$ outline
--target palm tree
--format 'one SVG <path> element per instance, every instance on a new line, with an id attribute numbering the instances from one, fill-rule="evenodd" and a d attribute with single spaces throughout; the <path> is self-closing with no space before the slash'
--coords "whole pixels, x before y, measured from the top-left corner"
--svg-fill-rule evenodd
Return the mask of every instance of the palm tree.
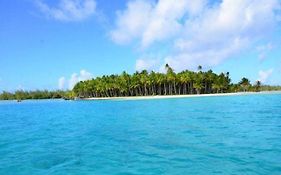
<path id="1" fill-rule="evenodd" d="M 203 87 L 203 73 L 202 72 L 198 72 L 200 73 L 196 74 L 196 79 L 195 80 L 194 87 L 198 95 L 199 94 L 200 94 Z"/>
<path id="2" fill-rule="evenodd" d="M 163 95 L 182 94 L 194 94 L 194 89 L 197 94 L 203 93 L 236 92 L 241 87 L 243 91 L 247 91 L 251 85 L 249 80 L 247 78 L 243 78 L 238 84 L 230 84 L 231 80 L 229 76 L 229 72 L 226 73 L 216 74 L 211 70 L 205 72 L 201 71 L 203 66 L 198 66 L 198 72 L 190 71 L 186 70 L 179 73 L 175 73 L 171 67 L 167 63 L 165 66 L 166 70 L 166 74 L 154 72 L 153 71 L 149 73 L 146 69 L 141 72 L 136 72 L 131 75 L 123 71 L 120 75 L 111 75 L 107 76 L 97 77 L 95 79 L 79 82 L 75 85 L 73 89 L 73 93 L 78 97 L 106 97 L 129 96 Z M 257 91 L 261 90 L 260 89 L 261 83 L 257 82 L 255 86 Z M 44 94 L 48 94 L 46 91 Z"/>
<path id="3" fill-rule="evenodd" d="M 259 81 L 256 81 L 255 87 L 255 91 L 258 92 L 260 91 L 261 87 L 261 81 L 257 80 Z"/>
<path id="4" fill-rule="evenodd" d="M 176 76 L 173 70 L 171 69 L 173 68 L 168 67 L 167 72 L 167 78 L 169 89 L 169 94 L 172 95 L 174 90 L 175 90 L 175 86 Z"/>
<path id="5" fill-rule="evenodd" d="M 198 68 L 197 68 L 199 72 L 202 71 L 202 66 L 200 65 L 199 64 Z"/>
<path id="6" fill-rule="evenodd" d="M 250 82 L 247 78 L 243 77 L 241 81 L 240 80 L 239 84 L 242 88 L 245 93 L 249 88 L 251 84 L 250 83 Z"/>
<path id="7" fill-rule="evenodd" d="M 220 79 L 216 79 L 213 83 L 212 85 L 212 89 L 215 90 L 216 93 L 220 93 L 219 92 L 221 88 L 221 84 L 219 80 Z"/>
<path id="8" fill-rule="evenodd" d="M 167 69 L 171 69 L 171 68 L 167 62 L 165 65 L 166 72 L 167 71 L 169 70 Z"/>

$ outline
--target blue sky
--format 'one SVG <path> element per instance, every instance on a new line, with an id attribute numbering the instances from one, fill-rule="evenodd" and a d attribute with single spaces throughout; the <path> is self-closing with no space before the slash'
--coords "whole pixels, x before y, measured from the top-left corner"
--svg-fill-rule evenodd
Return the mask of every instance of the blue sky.
<path id="1" fill-rule="evenodd" d="M 65 89 L 70 88 L 78 81 L 105 74 L 120 73 L 124 70 L 130 73 L 144 69 L 162 71 L 164 63 L 169 63 L 177 72 L 186 69 L 195 70 L 200 63 L 206 70 L 210 68 L 217 72 L 229 72 L 234 83 L 244 76 L 248 77 L 251 81 L 262 80 L 264 84 L 281 84 L 281 17 L 279 0 L 226 0 L 220 1 L 200 0 L 196 1 L 186 0 L 171 1 L 167 0 L 119 0 L 113 1 L 91 0 L 15 0 L 13 1 L 0 1 L 0 91 L 5 90 L 11 91 L 19 89 L 29 90 L 34 89 Z"/>

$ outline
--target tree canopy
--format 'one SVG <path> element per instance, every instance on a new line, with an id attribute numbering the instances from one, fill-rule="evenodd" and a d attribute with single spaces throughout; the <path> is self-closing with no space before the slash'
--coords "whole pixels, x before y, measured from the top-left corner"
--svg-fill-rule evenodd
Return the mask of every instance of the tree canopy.
<path id="1" fill-rule="evenodd" d="M 0 100 L 19 100 L 36 99 L 54 99 L 67 98 L 71 98 L 71 95 L 72 91 L 50 91 L 46 90 L 40 91 L 41 90 L 29 91 L 18 90 L 13 93 L 7 92 L 5 91 L 0 94 Z"/>
<path id="2" fill-rule="evenodd" d="M 252 85 L 248 79 L 244 77 L 236 84 L 231 83 L 230 75 L 229 72 L 217 74 L 211 70 L 203 71 L 202 66 L 198 66 L 198 70 L 196 72 L 187 70 L 177 73 L 167 64 L 165 66 L 166 73 L 161 73 L 152 71 L 150 73 L 146 70 L 129 74 L 125 71 L 118 75 L 113 74 L 95 78 L 90 80 L 78 82 L 71 91 L 49 91 L 45 90 L 27 91 L 19 90 L 12 93 L 4 91 L 0 95 L 0 100 L 11 100 L 18 99 L 16 100 L 35 99 L 57 99 L 55 98 L 73 99 L 76 97 L 84 98 L 95 97 L 109 97 L 132 96 L 142 96 L 165 95 L 203 94 L 235 92 L 260 91 L 281 90 L 281 86 L 270 86 L 262 85 L 260 81 L 257 81 Z"/>
<path id="3" fill-rule="evenodd" d="M 202 71 L 202 66 L 198 66 L 198 71 L 196 72 L 187 70 L 177 73 L 167 64 L 165 66 L 166 72 L 162 73 L 144 70 L 140 72 L 136 72 L 131 75 L 125 72 L 119 75 L 106 75 L 92 79 L 93 80 L 82 81 L 76 84 L 73 90 L 76 96 L 83 98 L 94 97 L 109 97 L 132 96 L 140 96 L 163 95 L 172 95 L 195 94 L 201 94 L 220 93 L 244 91 L 254 90 L 252 86 L 247 78 L 243 78 L 238 84 L 231 84 L 231 80 L 229 74 L 229 72 L 217 74 L 210 70 L 206 71 Z M 255 91 L 259 91 L 259 88 L 255 88 Z"/>

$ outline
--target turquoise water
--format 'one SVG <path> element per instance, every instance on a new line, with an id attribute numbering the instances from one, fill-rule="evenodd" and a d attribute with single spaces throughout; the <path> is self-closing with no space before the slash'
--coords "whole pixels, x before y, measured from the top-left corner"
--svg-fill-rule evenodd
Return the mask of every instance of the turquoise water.
<path id="1" fill-rule="evenodd" d="M 0 174 L 7 175 L 53 174 L 58 175 L 69 175 L 89 174 L 99 175 L 160 174 L 174 175 L 193 174 L 281 174 L 281 94 L 189 98 L 179 99 L 146 100 L 132 101 L 59 101 L 46 100 L 40 101 L 25 101 L 21 103 L 11 102 L 0 102 Z"/>

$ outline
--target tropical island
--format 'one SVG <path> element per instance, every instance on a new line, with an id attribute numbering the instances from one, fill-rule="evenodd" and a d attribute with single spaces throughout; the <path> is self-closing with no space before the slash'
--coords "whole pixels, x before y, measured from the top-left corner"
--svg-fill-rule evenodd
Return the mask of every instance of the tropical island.
<path id="1" fill-rule="evenodd" d="M 239 83 L 232 83 L 229 72 L 217 74 L 210 70 L 206 71 L 202 71 L 202 66 L 198 66 L 198 71 L 193 71 L 187 70 L 177 73 L 167 64 L 165 65 L 166 72 L 162 73 L 144 70 L 140 72 L 137 71 L 131 75 L 125 72 L 125 71 L 119 75 L 106 75 L 89 80 L 78 82 L 71 91 L 59 91 L 61 90 L 53 91 L 44 90 L 28 91 L 18 90 L 13 93 L 9 92 L 2 92 L 0 95 L 0 100 L 15 100 L 38 99 L 71 99 L 80 98 L 78 99 L 97 98 L 124 97 L 151 96 L 160 96 L 183 95 L 206 94 L 231 93 L 244 92 L 276 91 L 281 90 L 281 86 L 276 86 L 262 85 L 260 81 L 257 81 L 251 84 L 248 78 L 243 77 Z"/>

